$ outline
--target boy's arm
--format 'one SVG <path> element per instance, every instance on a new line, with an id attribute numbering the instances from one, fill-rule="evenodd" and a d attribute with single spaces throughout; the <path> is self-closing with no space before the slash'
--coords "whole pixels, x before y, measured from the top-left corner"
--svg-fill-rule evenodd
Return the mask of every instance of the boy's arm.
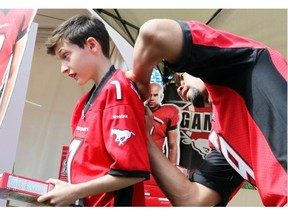
<path id="1" fill-rule="evenodd" d="M 121 177 L 109 175 L 105 175 L 105 176 L 86 182 L 78 184 L 71 184 L 55 179 L 49 179 L 48 182 L 55 185 L 54 189 L 47 193 L 41 196 L 36 200 L 39 202 L 43 202 L 47 201 L 51 204 L 57 206 L 68 206 L 74 204 L 76 200 L 95 195 L 102 193 L 114 191 L 136 184 L 144 180 L 144 178 L 128 177 Z"/>

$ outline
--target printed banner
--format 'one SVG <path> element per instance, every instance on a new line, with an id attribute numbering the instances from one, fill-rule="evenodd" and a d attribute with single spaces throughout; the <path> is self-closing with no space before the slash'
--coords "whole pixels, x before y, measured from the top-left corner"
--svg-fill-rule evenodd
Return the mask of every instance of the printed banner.
<path id="1" fill-rule="evenodd" d="M 168 84 L 170 85 L 166 85 L 164 94 L 165 96 L 163 103 L 166 104 L 168 103 L 177 105 L 181 111 L 182 118 L 179 129 L 180 133 L 180 158 L 179 165 L 189 170 L 192 170 L 198 167 L 206 157 L 210 149 L 208 138 L 211 131 L 211 119 L 212 111 L 211 107 L 204 107 L 198 108 L 193 106 L 192 103 L 185 102 L 179 97 L 177 93 L 176 88 L 173 83 Z"/>
<path id="2" fill-rule="evenodd" d="M 0 9 L 0 126 L 1 126 L 13 91 L 16 78 L 17 78 L 19 66 L 21 62 L 26 45 L 29 30 L 37 10 L 35 9 Z"/>

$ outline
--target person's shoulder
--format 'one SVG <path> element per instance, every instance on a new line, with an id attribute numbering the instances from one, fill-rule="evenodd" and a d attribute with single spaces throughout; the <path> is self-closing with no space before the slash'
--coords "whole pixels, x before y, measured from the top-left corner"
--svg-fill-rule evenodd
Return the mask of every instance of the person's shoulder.
<path id="1" fill-rule="evenodd" d="M 130 81 L 126 76 L 126 72 L 120 69 L 116 69 L 116 70 L 113 74 L 111 78 L 116 81 L 117 80 L 120 84 L 121 82 L 121 86 L 124 87 L 125 85 L 128 86 L 130 85 Z M 113 81 L 112 85 L 114 83 Z"/>
<path id="2" fill-rule="evenodd" d="M 176 109 L 180 108 L 176 105 L 171 103 L 165 103 L 160 106 L 165 107 L 178 108 Z"/>

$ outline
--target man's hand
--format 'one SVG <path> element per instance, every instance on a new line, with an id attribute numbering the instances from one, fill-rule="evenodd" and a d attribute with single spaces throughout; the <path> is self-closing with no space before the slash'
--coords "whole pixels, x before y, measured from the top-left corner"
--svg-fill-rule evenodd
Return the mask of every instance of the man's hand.
<path id="1" fill-rule="evenodd" d="M 126 72 L 125 71 L 126 78 L 130 79 L 132 81 L 136 84 L 137 89 L 140 94 L 143 101 L 145 101 L 149 98 L 150 94 L 150 80 L 147 82 L 145 82 L 142 80 L 137 79 L 137 78 L 133 72 L 134 71 L 130 70 Z"/>

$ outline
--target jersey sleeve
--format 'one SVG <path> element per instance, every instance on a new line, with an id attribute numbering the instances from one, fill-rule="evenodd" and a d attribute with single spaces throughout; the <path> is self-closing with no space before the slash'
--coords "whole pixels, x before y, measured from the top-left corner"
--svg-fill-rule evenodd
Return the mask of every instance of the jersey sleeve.
<path id="1" fill-rule="evenodd" d="M 171 117 L 171 127 L 173 127 L 178 128 L 178 127 L 180 120 L 181 116 L 180 111 L 178 107 L 172 105 L 171 108 L 171 112 L 173 115 Z"/>
<path id="2" fill-rule="evenodd" d="M 203 79 L 207 78 L 209 73 L 217 74 L 218 77 L 222 75 L 225 76 L 225 73 L 228 73 L 235 68 L 236 69 L 250 64 L 252 66 L 254 63 L 255 56 L 259 54 L 264 49 L 268 49 L 265 45 L 247 38 L 216 29 L 197 21 L 178 21 L 183 33 L 184 46 L 183 47 L 182 55 L 178 62 L 174 64 L 167 63 L 168 66 L 175 71 L 187 71 L 192 75 Z"/>
<path id="3" fill-rule="evenodd" d="M 165 107 L 165 113 L 169 114 L 169 120 L 167 128 L 168 131 L 177 129 L 179 125 L 181 118 L 181 114 L 180 109 L 175 105 L 171 104 L 167 104 L 163 106 Z"/>
<path id="4" fill-rule="evenodd" d="M 31 23 L 32 23 L 34 16 L 36 12 L 36 10 L 34 9 L 25 9 L 20 11 L 19 10 L 19 14 L 18 16 L 22 17 L 22 21 L 20 22 L 22 22 L 19 27 L 19 32 L 18 36 L 17 41 L 21 39 L 26 33 L 29 28 Z"/>
<path id="5" fill-rule="evenodd" d="M 142 102 L 134 92 L 129 87 L 125 88 L 121 85 L 122 92 L 121 94 L 123 98 L 119 97 L 119 93 L 119 92 L 111 90 L 111 94 L 108 94 L 107 99 L 109 101 L 114 101 L 114 98 L 118 98 L 116 102 L 111 102 L 112 105 L 108 105 L 103 114 L 103 135 L 105 142 L 106 148 L 114 162 L 111 166 L 109 174 L 119 176 L 142 177 L 149 179 L 150 167 L 148 157 L 147 142 L 145 121 L 144 106 Z M 114 92 L 118 95 L 117 97 Z"/>

